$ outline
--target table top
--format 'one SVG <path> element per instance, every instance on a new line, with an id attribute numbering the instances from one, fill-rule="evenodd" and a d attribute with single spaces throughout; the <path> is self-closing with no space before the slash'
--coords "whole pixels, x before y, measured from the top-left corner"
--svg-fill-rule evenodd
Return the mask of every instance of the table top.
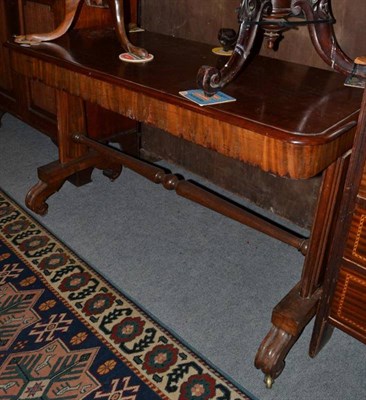
<path id="1" fill-rule="evenodd" d="M 32 63 L 25 58 L 13 57 L 13 68 L 19 72 L 43 80 L 50 85 L 84 97 L 88 100 L 99 102 L 102 106 L 154 125 L 192 141 L 188 133 L 179 132 L 149 114 L 156 113 L 156 109 L 145 101 L 148 96 L 175 107 L 174 114 L 182 109 L 191 111 L 190 117 L 197 114 L 210 120 L 214 119 L 239 129 L 236 133 L 231 131 L 231 136 L 244 132 L 262 135 L 264 140 L 268 138 L 297 146 L 314 146 L 331 145 L 332 153 L 322 165 L 318 165 L 310 171 L 297 173 L 283 170 L 246 155 L 242 155 L 239 150 L 225 150 L 229 146 L 244 146 L 244 142 L 233 143 L 231 138 L 229 143 L 197 142 L 205 146 L 260 166 L 264 169 L 283 175 L 307 177 L 318 172 L 351 146 L 353 134 L 335 145 L 335 141 L 342 137 L 356 123 L 362 96 L 362 89 L 344 87 L 344 77 L 334 72 L 258 56 L 246 68 L 224 91 L 238 100 L 235 102 L 205 107 L 198 106 L 179 95 L 179 91 L 197 88 L 196 77 L 198 70 L 202 65 L 223 66 L 228 59 L 213 54 L 209 45 L 148 32 L 131 34 L 131 42 L 149 50 L 154 56 L 153 62 L 141 64 L 130 64 L 120 61 L 118 55 L 122 52 L 113 30 L 75 30 L 54 42 L 30 47 L 22 47 L 14 43 L 7 44 L 16 53 L 51 64 L 89 79 L 99 80 L 109 85 L 108 96 L 114 95 L 111 91 L 113 87 L 121 87 L 130 93 L 138 93 L 141 107 L 152 107 L 148 116 L 146 110 L 135 113 L 130 106 L 110 105 L 111 101 L 100 101 L 101 94 L 94 96 L 85 84 L 77 88 L 59 77 L 60 73 L 53 72 L 53 81 L 47 82 L 46 75 L 40 65 L 27 69 Z M 137 100 L 130 98 L 130 104 Z M 202 127 L 202 134 L 207 134 Z"/>

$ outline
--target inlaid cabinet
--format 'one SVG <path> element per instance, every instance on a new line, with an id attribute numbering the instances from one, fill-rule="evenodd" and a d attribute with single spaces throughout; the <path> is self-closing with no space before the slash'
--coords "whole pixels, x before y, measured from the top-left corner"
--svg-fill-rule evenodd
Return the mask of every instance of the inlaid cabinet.
<path id="1" fill-rule="evenodd" d="M 365 92 L 356 135 L 352 151 L 350 165 L 347 175 L 345 188 L 337 223 L 331 244 L 324 288 L 316 320 L 310 351 L 312 356 L 316 355 L 330 337 L 334 327 L 338 328 L 358 339 L 366 344 L 366 151 L 366 90 Z"/>

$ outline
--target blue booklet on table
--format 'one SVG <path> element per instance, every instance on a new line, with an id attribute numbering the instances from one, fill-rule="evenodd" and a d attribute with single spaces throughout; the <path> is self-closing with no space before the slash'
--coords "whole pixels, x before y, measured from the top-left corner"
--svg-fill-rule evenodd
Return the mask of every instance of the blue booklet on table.
<path id="1" fill-rule="evenodd" d="M 203 91 L 204 90 L 198 89 L 182 91 L 179 94 L 191 101 L 201 106 L 213 105 L 236 101 L 236 99 L 222 92 L 218 92 L 212 96 L 206 96 Z"/>

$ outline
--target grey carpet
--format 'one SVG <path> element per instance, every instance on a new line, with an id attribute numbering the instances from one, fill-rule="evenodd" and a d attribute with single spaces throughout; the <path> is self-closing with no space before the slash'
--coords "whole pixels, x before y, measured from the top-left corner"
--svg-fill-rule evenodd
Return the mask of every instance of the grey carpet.
<path id="1" fill-rule="evenodd" d="M 68 183 L 48 201 L 50 207 L 48 216 L 36 218 L 118 287 L 133 298 L 220 369 L 262 400 L 278 399 L 285 400 L 299 399 L 303 400 L 366 399 L 366 346 L 339 331 L 335 332 L 330 342 L 315 359 L 309 358 L 308 352 L 312 323 L 306 330 L 288 356 L 285 370 L 277 380 L 272 390 L 264 389 L 262 373 L 254 368 L 253 363 L 257 347 L 270 328 L 271 309 L 299 279 L 303 257 L 295 250 L 275 240 L 188 201 L 152 183 L 125 169 L 119 179 L 112 183 L 98 171 L 93 174 L 93 182 L 78 189 Z M 24 206 L 24 195 L 36 181 L 36 167 L 57 159 L 57 149 L 48 138 L 11 116 L 5 114 L 0 132 L 0 187 Z"/>

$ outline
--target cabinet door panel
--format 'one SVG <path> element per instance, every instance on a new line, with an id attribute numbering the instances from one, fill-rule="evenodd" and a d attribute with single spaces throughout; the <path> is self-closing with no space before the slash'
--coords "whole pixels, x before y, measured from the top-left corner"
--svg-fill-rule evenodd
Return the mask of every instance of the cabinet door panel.
<path id="1" fill-rule="evenodd" d="M 14 87 L 11 74 L 9 52 L 3 45 L 4 42 L 8 40 L 11 36 L 19 31 L 19 19 L 18 15 L 17 2 L 13 0 L 0 2 L 0 107 L 4 109 L 15 109 L 15 98 Z"/>
<path id="2" fill-rule="evenodd" d="M 344 256 L 346 258 L 352 262 L 359 265 L 360 268 L 364 268 L 366 275 L 366 210 L 363 206 L 357 205 L 354 211 L 352 220 L 348 235 Z"/>
<path id="3" fill-rule="evenodd" d="M 366 341 L 366 275 L 363 274 L 348 267 L 342 266 L 338 277 L 336 289 L 334 294 L 330 316 L 334 323 L 341 326 L 343 330 L 350 333 L 354 336 L 358 337 L 361 341 Z"/>

